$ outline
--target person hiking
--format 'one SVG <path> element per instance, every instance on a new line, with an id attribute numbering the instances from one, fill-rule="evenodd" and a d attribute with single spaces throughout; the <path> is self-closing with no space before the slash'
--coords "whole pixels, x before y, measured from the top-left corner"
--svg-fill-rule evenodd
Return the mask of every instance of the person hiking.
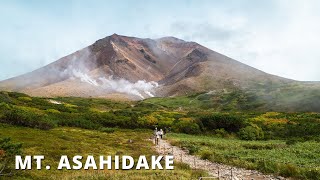
<path id="1" fill-rule="evenodd" d="M 162 129 L 160 129 L 159 134 L 161 139 L 162 139 L 164 134 Z"/>
<path id="2" fill-rule="evenodd" d="M 153 134 L 154 134 L 155 137 L 157 135 L 155 134 L 159 131 L 157 131 L 157 127 L 156 127 Z"/>
<path id="3" fill-rule="evenodd" d="M 160 144 L 159 143 L 160 135 L 160 131 L 157 131 L 155 139 L 156 145 Z"/>
<path id="4" fill-rule="evenodd" d="M 156 146 L 157 144 L 157 136 L 158 130 L 157 132 L 157 127 L 155 127 L 155 129 L 153 133 L 153 134 L 155 141 Z"/>

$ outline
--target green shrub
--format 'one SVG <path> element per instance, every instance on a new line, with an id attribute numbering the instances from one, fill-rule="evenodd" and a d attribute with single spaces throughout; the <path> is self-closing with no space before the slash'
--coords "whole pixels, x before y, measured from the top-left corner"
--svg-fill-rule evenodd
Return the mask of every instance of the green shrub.
<path id="1" fill-rule="evenodd" d="M 176 163 L 175 161 L 175 167 L 176 169 L 191 170 L 191 167 L 186 163 L 182 163 L 177 161 Z"/>
<path id="2" fill-rule="evenodd" d="M 206 151 L 202 151 L 200 155 L 201 159 L 208 160 L 210 160 L 212 158 L 213 154 L 214 153 L 208 150 L 204 150 Z"/>
<path id="3" fill-rule="evenodd" d="M 289 145 L 294 145 L 299 141 L 296 139 L 288 139 L 287 141 L 286 139 L 286 144 Z"/>
<path id="4" fill-rule="evenodd" d="M 273 149 L 284 148 L 288 146 L 284 144 L 252 144 L 248 143 L 250 144 L 244 144 L 243 147 L 247 149 L 258 150 L 269 150 Z"/>
<path id="5" fill-rule="evenodd" d="M 279 165 L 275 164 L 274 162 L 268 161 L 259 161 L 257 167 L 259 171 L 269 173 L 278 173 L 279 171 Z"/>
<path id="6" fill-rule="evenodd" d="M 79 116 L 73 116 L 72 118 L 64 119 L 60 119 L 58 123 L 59 126 L 65 126 L 74 127 L 78 127 L 86 129 L 98 129 L 102 126 L 98 124 Z"/>
<path id="7" fill-rule="evenodd" d="M 218 129 L 214 130 L 215 135 L 219 137 L 227 137 L 229 135 L 227 131 L 226 131 L 222 128 L 220 129 Z"/>
<path id="8" fill-rule="evenodd" d="M 0 92 L 0 102 L 11 103 L 12 101 L 10 97 L 9 96 L 8 92 Z"/>
<path id="9" fill-rule="evenodd" d="M 3 102 L 1 102 L 0 105 L 0 109 L 1 111 L 5 110 L 10 109 L 10 107 L 7 103 Z"/>
<path id="10" fill-rule="evenodd" d="M 31 97 L 23 93 L 15 92 L 7 92 L 8 95 L 13 98 L 26 97 Z"/>
<path id="11" fill-rule="evenodd" d="M 188 149 L 189 153 L 189 154 L 193 154 L 197 153 L 200 149 L 200 147 L 196 145 L 192 144 L 187 144 L 183 147 L 186 147 Z"/>
<path id="12" fill-rule="evenodd" d="M 46 113 L 52 114 L 59 113 L 61 112 L 55 109 L 48 109 L 44 111 L 48 112 Z"/>
<path id="13" fill-rule="evenodd" d="M 55 127 L 55 124 L 49 120 L 47 116 L 42 114 L 38 114 L 34 112 L 29 111 L 15 108 L 15 109 L 10 110 L 6 110 L 3 117 L 0 119 L 0 123 L 1 122 L 9 124 L 21 126 L 35 128 L 46 130 L 50 129 Z"/>
<path id="14" fill-rule="evenodd" d="M 201 132 L 198 124 L 195 123 L 191 121 L 185 121 L 181 120 L 179 121 L 173 125 L 173 130 L 176 132 L 184 133 L 189 134 L 199 134 Z"/>
<path id="15" fill-rule="evenodd" d="M 4 139 L 0 139 L 0 177 L 3 176 L 5 176 L 7 174 L 11 174 L 14 170 L 14 156 L 17 155 L 21 154 L 21 150 L 22 144 L 20 143 L 12 143 L 10 138 L 2 138 Z"/>
<path id="16" fill-rule="evenodd" d="M 264 138 L 264 133 L 260 127 L 256 126 L 247 126 L 247 127 L 240 129 L 239 134 L 240 139 L 245 140 L 260 140 Z"/>
<path id="17" fill-rule="evenodd" d="M 299 171 L 298 167 L 295 166 L 291 164 L 283 164 L 285 165 L 281 165 L 280 168 L 280 173 L 278 173 L 282 176 L 287 177 L 296 177 L 300 174 Z"/>
<path id="18" fill-rule="evenodd" d="M 17 99 L 20 101 L 28 102 L 32 101 L 32 98 L 30 97 L 18 97 Z"/>
<path id="19" fill-rule="evenodd" d="M 245 123 L 243 118 L 239 116 L 232 115 L 226 114 L 215 113 L 215 114 L 208 115 L 200 117 L 199 119 L 202 123 L 204 127 L 208 130 L 222 129 L 222 128 L 229 132 L 238 132 L 241 128 L 245 126 Z"/>
<path id="20" fill-rule="evenodd" d="M 0 105 L 0 120 L 4 118 L 3 116 L 5 115 L 5 111 L 9 110 L 10 108 L 11 107 L 7 104 L 3 102 L 1 102 Z"/>
<path id="21" fill-rule="evenodd" d="M 320 170 L 318 169 L 307 169 L 303 171 L 302 174 L 303 176 L 300 178 L 314 180 L 319 180 L 320 178 Z"/>
<path id="22" fill-rule="evenodd" d="M 101 128 L 100 131 L 107 133 L 114 133 L 116 130 L 116 128 Z"/>

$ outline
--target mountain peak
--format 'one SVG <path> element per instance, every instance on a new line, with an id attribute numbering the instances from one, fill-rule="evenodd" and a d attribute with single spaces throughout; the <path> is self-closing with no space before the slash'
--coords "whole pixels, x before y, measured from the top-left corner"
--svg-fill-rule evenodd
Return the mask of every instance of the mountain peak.
<path id="1" fill-rule="evenodd" d="M 114 33 L 110 36 L 120 36 L 118 34 Z"/>
<path id="2" fill-rule="evenodd" d="M 100 39 L 95 42 L 104 41 L 104 42 L 107 41 L 114 40 L 123 39 L 121 38 L 126 37 L 121 35 L 114 33 L 113 34 Z"/>
<path id="3" fill-rule="evenodd" d="M 111 35 L 107 37 L 115 38 L 119 38 L 124 37 L 124 36 L 114 33 Z"/>
<path id="4" fill-rule="evenodd" d="M 113 93 L 130 95 L 130 98 L 146 98 L 154 96 L 172 96 L 183 95 L 201 92 L 209 92 L 215 90 L 231 91 L 235 89 L 249 90 L 268 87 L 271 84 L 274 89 L 266 88 L 271 96 L 274 91 L 278 92 L 277 87 L 284 87 L 289 83 L 297 83 L 283 78 L 274 76 L 263 72 L 220 54 L 213 51 L 197 43 L 183 40 L 175 37 L 170 36 L 157 39 L 142 38 L 123 36 L 115 33 L 97 41 L 88 47 L 62 58 L 53 63 L 32 72 L 4 81 L 0 82 L 0 90 L 18 91 L 37 96 L 47 96 L 52 97 L 59 96 L 106 97 Z M 310 87 L 311 90 L 318 87 L 320 86 Z M 155 86 L 158 82 L 161 86 Z"/>

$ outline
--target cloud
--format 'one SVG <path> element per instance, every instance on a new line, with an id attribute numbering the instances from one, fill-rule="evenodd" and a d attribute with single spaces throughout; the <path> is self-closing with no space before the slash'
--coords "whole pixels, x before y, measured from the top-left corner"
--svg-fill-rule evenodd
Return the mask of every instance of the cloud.
<path id="1" fill-rule="evenodd" d="M 317 67 L 320 67 L 320 52 L 317 50 L 320 45 L 320 38 L 319 34 L 320 30 L 319 20 L 319 9 L 314 1 L 286 1 L 286 4 L 282 1 L 278 1 L 275 5 L 278 8 L 279 14 L 272 18 L 279 18 L 278 22 L 269 21 L 257 23 L 253 25 L 248 25 L 248 29 L 252 29 L 248 33 L 246 38 L 242 40 L 243 45 L 233 50 L 232 54 L 244 62 L 270 73 L 283 76 L 289 78 L 300 80 L 320 80 L 320 73 Z M 237 52 L 238 56 L 235 55 Z"/>
<path id="2" fill-rule="evenodd" d="M 91 44 L 99 38 L 115 33 L 131 36 L 157 38 L 164 36 L 174 36 L 191 41 L 195 41 L 223 54 L 269 73 L 299 80 L 320 80 L 319 62 L 320 54 L 318 50 L 320 39 L 320 23 L 320 1 L 276 1 L 254 2 L 245 0 L 222 2 L 205 0 L 200 3 L 196 1 L 163 1 L 159 2 L 145 1 L 126 2 L 108 1 L 99 1 L 93 4 L 82 1 L 60 2 L 48 4 L 49 2 L 26 3 L 20 2 L 1 2 L 0 11 L 0 22 L 3 26 L 0 30 L 0 52 L 1 56 L 0 79 L 11 77 L 33 70 Z"/>
<path id="3" fill-rule="evenodd" d="M 180 21 L 172 23 L 170 31 L 185 39 L 198 42 L 212 49 L 242 62 L 269 73 L 297 80 L 309 80 L 320 81 L 320 72 L 317 67 L 320 67 L 320 52 L 317 50 L 320 45 L 320 24 L 316 22 L 320 20 L 320 7 L 318 2 L 314 1 L 300 2 L 302 1 L 275 1 L 272 3 L 273 11 L 267 12 L 270 14 L 268 18 L 260 14 L 260 18 L 249 13 L 244 10 L 240 10 L 230 15 L 227 10 L 216 11 L 212 13 L 206 18 L 195 22 L 191 21 Z"/>

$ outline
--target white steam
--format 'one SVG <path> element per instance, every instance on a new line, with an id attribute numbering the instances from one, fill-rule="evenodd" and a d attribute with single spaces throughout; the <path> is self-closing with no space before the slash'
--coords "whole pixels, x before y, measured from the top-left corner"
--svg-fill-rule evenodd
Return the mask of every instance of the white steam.
<path id="1" fill-rule="evenodd" d="M 99 86 L 97 82 L 89 76 L 86 74 L 81 72 L 74 69 L 72 71 L 73 75 L 75 76 L 73 77 L 80 78 L 81 81 L 84 82 L 88 83 L 95 86 Z"/>
<path id="2" fill-rule="evenodd" d="M 81 81 L 97 87 L 97 88 L 101 88 L 107 92 L 114 92 L 125 93 L 130 95 L 134 95 L 139 97 L 142 99 L 144 99 L 148 97 L 152 97 L 156 96 L 153 93 L 155 88 L 158 87 L 158 83 L 153 81 L 147 82 L 144 80 L 140 80 L 134 83 L 130 82 L 127 80 L 123 79 L 119 79 L 115 80 L 110 75 L 108 78 L 104 77 L 100 77 L 97 79 L 95 79 L 89 76 L 89 75 L 78 70 L 73 69 L 72 72 L 73 77 L 76 78 L 80 79 Z"/>
<path id="3" fill-rule="evenodd" d="M 155 82 L 147 82 L 144 80 L 140 80 L 134 83 L 132 83 L 124 79 L 115 80 L 111 78 L 113 77 L 111 76 L 107 77 L 109 78 L 104 78 L 102 77 L 98 79 L 102 82 L 102 88 L 109 90 L 111 89 L 111 90 L 122 93 L 132 94 L 141 97 L 142 99 L 146 98 L 141 94 L 143 93 L 150 97 L 154 97 L 154 96 L 151 92 L 154 88 L 158 86 L 159 85 Z"/>

